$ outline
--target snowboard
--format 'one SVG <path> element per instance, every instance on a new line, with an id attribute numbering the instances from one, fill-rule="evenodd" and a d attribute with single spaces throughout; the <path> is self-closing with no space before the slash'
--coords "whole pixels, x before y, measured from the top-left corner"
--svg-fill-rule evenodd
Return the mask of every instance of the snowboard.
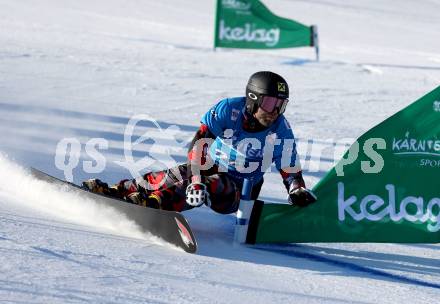
<path id="1" fill-rule="evenodd" d="M 160 238 L 180 248 L 189 253 L 195 253 L 197 249 L 197 242 L 185 217 L 181 213 L 172 211 L 167 211 L 144 207 L 130 203 L 124 200 L 111 197 L 104 195 L 91 192 L 75 184 L 57 178 L 31 167 L 31 174 L 36 178 L 52 184 L 59 185 L 63 187 L 68 187 L 69 190 L 80 194 L 80 197 L 91 199 L 99 205 L 113 208 L 122 213 L 135 222 L 142 230 Z"/>

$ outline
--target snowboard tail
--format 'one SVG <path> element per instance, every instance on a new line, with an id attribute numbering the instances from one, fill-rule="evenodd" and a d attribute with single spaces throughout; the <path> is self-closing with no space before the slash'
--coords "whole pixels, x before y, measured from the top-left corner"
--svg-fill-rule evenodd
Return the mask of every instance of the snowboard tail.
<path id="1" fill-rule="evenodd" d="M 36 178 L 52 184 L 56 184 L 62 186 L 67 186 L 72 191 L 78 193 L 85 198 L 91 199 L 99 205 L 111 207 L 124 214 L 130 219 L 134 221 L 142 230 L 158 237 L 180 248 L 189 253 L 195 253 L 197 249 L 197 242 L 186 219 L 181 213 L 173 211 L 167 211 L 144 207 L 129 203 L 124 200 L 104 195 L 91 192 L 73 183 L 68 182 L 49 175 L 35 168 L 31 168 L 32 175 Z"/>

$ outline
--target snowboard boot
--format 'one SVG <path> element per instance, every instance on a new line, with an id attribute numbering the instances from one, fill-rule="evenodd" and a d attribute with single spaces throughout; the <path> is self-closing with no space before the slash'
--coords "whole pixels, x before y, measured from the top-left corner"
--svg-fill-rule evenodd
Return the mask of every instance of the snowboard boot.
<path id="1" fill-rule="evenodd" d="M 87 190 L 92 191 L 90 192 L 102 194 L 109 195 L 111 191 L 110 190 L 108 184 L 98 179 L 88 179 L 82 183 L 82 187 Z"/>
<path id="2" fill-rule="evenodd" d="M 146 207 L 157 209 L 161 209 L 160 206 L 161 202 L 161 198 L 153 192 L 153 193 L 147 196 L 145 194 L 138 192 L 134 192 L 127 195 L 127 200 L 132 203 L 135 204 Z"/>
<path id="3" fill-rule="evenodd" d="M 161 206 L 162 200 L 160 191 L 155 191 L 149 195 L 147 201 L 148 205 L 146 206 L 149 207 L 157 209 L 162 209 Z"/>

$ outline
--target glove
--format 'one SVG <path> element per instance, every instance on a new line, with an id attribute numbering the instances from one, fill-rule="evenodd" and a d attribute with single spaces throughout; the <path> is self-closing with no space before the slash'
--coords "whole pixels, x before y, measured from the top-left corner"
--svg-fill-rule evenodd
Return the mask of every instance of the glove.
<path id="1" fill-rule="evenodd" d="M 186 203 L 191 206 L 196 207 L 198 207 L 204 204 L 210 205 L 209 193 L 207 191 L 206 185 L 200 182 L 193 182 L 187 186 L 186 193 Z"/>
<path id="2" fill-rule="evenodd" d="M 317 199 L 316 195 L 310 190 L 307 189 L 303 187 L 298 187 L 300 188 L 291 189 L 289 192 L 289 196 L 288 200 L 290 205 L 295 206 L 304 207 L 316 201 Z"/>

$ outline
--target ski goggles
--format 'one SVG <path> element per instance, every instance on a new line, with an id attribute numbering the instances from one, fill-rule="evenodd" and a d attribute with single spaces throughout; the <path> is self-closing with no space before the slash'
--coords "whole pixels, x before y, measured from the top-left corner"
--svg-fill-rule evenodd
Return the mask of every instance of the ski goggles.
<path id="1" fill-rule="evenodd" d="M 286 99 L 281 99 L 276 97 L 268 96 L 262 96 L 261 98 L 261 102 L 259 106 L 260 108 L 269 113 L 273 113 L 276 109 L 278 112 L 278 114 L 283 114 L 285 110 L 288 102 L 290 100 Z"/>

